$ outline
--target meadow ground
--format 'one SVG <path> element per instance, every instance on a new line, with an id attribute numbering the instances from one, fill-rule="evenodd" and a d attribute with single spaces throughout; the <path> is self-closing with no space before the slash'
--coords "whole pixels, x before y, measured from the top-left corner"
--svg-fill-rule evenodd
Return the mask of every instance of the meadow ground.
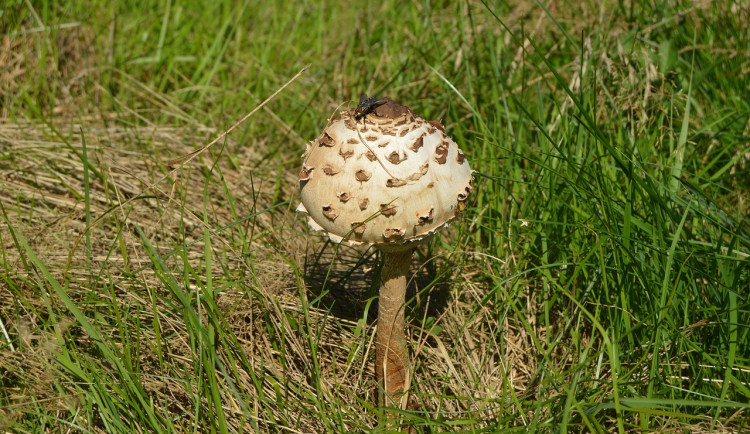
<path id="1" fill-rule="evenodd" d="M 413 404 L 400 415 L 416 432 L 638 432 L 747 432 L 750 428 L 750 193 L 750 4 L 743 1 L 530 1 L 354 2 L 295 1 L 175 2 L 5 0 L 0 7 L 0 428 L 12 432 L 360 432 L 375 429 L 382 410 L 375 406 L 373 337 L 379 261 L 375 251 L 331 246 L 297 214 L 300 154 L 336 111 L 352 108 L 361 93 L 389 96 L 428 119 L 440 119 L 476 169 L 475 188 L 463 217 L 415 255 L 407 313 L 413 380 L 409 391 Z"/>

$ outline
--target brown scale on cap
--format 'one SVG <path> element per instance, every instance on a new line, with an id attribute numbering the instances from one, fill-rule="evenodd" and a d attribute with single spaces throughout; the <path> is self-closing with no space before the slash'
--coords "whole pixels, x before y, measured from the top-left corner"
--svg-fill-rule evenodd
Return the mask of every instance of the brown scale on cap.
<path id="1" fill-rule="evenodd" d="M 334 145 L 334 141 L 332 137 L 326 132 L 324 132 L 323 135 L 320 140 L 319 145 L 320 146 L 332 147 Z"/>
<path id="2" fill-rule="evenodd" d="M 386 118 L 390 121 L 401 116 L 406 115 L 412 111 L 407 107 L 399 104 L 391 100 L 387 100 L 387 102 L 381 105 L 374 109 L 374 113 L 379 117 Z"/>
<path id="3" fill-rule="evenodd" d="M 396 214 L 397 212 L 396 206 L 387 204 L 381 204 L 381 213 L 383 216 L 390 217 Z"/>
<path id="4" fill-rule="evenodd" d="M 387 240 L 391 240 L 403 238 L 405 234 L 404 230 L 400 228 L 386 228 L 383 233 L 383 237 Z"/>
<path id="5" fill-rule="evenodd" d="M 352 130 L 357 130 L 357 126 L 353 116 L 349 117 L 345 117 L 343 121 L 347 129 Z M 360 127 L 360 132 L 366 131 L 365 127 Z M 341 119 L 337 119 L 337 121 L 339 120 Z"/>
<path id="6" fill-rule="evenodd" d="M 359 204 L 359 207 L 361 211 L 362 211 L 366 210 L 369 204 L 369 199 L 365 198 L 366 199 L 361 200 Z"/>
<path id="7" fill-rule="evenodd" d="M 313 169 L 312 167 L 308 167 L 303 165 L 303 166 L 299 174 L 299 177 L 300 181 L 308 181 L 310 177 L 311 173 Z"/>
<path id="8" fill-rule="evenodd" d="M 409 148 L 414 152 L 418 152 L 418 151 L 424 144 L 424 140 L 425 134 L 422 134 Z"/>
<path id="9" fill-rule="evenodd" d="M 395 165 L 399 164 L 403 161 L 407 160 L 408 156 L 405 154 L 401 155 L 398 151 L 393 151 L 393 152 L 389 154 L 386 158 L 389 162 Z"/>
<path id="10" fill-rule="evenodd" d="M 348 192 L 343 191 L 338 193 L 337 196 L 341 202 L 347 202 L 350 198 L 350 196 Z"/>
<path id="11" fill-rule="evenodd" d="M 322 169 L 323 173 L 329 176 L 332 176 L 337 174 L 341 172 L 341 170 L 328 166 L 327 166 Z"/>
<path id="12" fill-rule="evenodd" d="M 346 160 L 354 155 L 354 150 L 352 149 L 344 150 L 343 148 L 339 150 L 339 154 L 346 162 Z"/>
<path id="13" fill-rule="evenodd" d="M 430 208 L 428 212 L 420 214 L 421 213 L 417 213 L 418 223 L 418 225 L 423 225 L 427 223 L 433 219 L 434 208 Z"/>
<path id="14" fill-rule="evenodd" d="M 407 185 L 407 181 L 403 179 L 393 178 L 391 178 L 386 181 L 386 186 L 391 188 L 405 186 L 403 185 Z"/>
<path id="15" fill-rule="evenodd" d="M 470 186 L 465 187 L 465 189 L 457 195 L 457 199 L 461 202 L 465 201 L 468 197 L 468 196 L 473 190 L 473 186 L 469 185 Z"/>
<path id="16" fill-rule="evenodd" d="M 429 121 L 427 122 L 441 131 L 445 134 L 446 132 L 444 127 L 439 121 L 435 120 L 433 121 Z"/>
<path id="17" fill-rule="evenodd" d="M 461 150 L 460 149 L 457 151 L 457 155 L 456 160 L 458 163 L 458 164 L 462 164 L 464 163 L 466 159 L 465 156 Z"/>
<path id="18" fill-rule="evenodd" d="M 445 164 L 447 160 L 448 149 L 449 143 L 444 141 L 436 148 L 435 155 L 435 161 L 439 164 Z"/>
<path id="19" fill-rule="evenodd" d="M 354 234 L 361 236 L 364 232 L 366 227 L 366 224 L 362 222 L 354 222 L 351 224 Z"/>
<path id="20" fill-rule="evenodd" d="M 419 171 L 413 173 L 407 177 L 407 181 L 413 181 L 411 182 L 417 181 L 428 173 L 429 169 L 429 162 L 425 162 L 420 168 Z"/>
<path id="21" fill-rule="evenodd" d="M 364 182 L 368 181 L 371 178 L 372 174 L 364 169 L 359 169 L 355 174 L 357 181 Z"/>
<path id="22" fill-rule="evenodd" d="M 322 207 L 323 213 L 323 215 L 327 218 L 331 220 L 335 220 L 338 216 L 338 215 L 332 207 L 331 205 L 325 205 Z"/>

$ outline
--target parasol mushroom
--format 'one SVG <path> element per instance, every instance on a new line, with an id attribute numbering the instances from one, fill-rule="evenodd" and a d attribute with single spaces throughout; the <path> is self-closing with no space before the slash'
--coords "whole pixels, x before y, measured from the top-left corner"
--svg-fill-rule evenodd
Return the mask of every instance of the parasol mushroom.
<path id="1" fill-rule="evenodd" d="M 376 342 L 376 375 L 380 389 L 378 401 L 381 406 L 392 403 L 402 406 L 401 400 L 408 385 L 408 359 L 404 327 L 404 314 L 407 277 L 414 247 L 428 239 L 457 216 L 472 189 L 472 172 L 464 155 L 438 121 L 427 121 L 416 115 L 408 108 L 386 99 L 377 99 L 377 103 L 363 111 L 359 108 L 331 121 L 319 137 L 308 144 L 299 178 L 302 202 L 297 210 L 309 214 L 309 225 L 316 230 L 325 230 L 332 242 L 373 245 L 383 253 Z"/>

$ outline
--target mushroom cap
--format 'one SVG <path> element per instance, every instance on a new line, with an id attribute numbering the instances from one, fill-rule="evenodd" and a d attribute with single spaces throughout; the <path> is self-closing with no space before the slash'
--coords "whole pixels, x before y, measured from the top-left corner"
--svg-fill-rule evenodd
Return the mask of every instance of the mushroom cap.
<path id="1" fill-rule="evenodd" d="M 299 178 L 302 202 L 297 210 L 309 214 L 309 225 L 316 230 L 325 230 L 332 241 L 337 243 L 344 240 L 352 244 L 373 244 L 381 248 L 397 248 L 425 240 L 456 217 L 464 207 L 464 203 L 472 189 L 472 172 L 464 155 L 439 122 L 426 120 L 416 115 L 408 108 L 389 100 L 357 122 L 353 113 L 345 112 L 326 126 L 320 136 L 308 144 Z"/>

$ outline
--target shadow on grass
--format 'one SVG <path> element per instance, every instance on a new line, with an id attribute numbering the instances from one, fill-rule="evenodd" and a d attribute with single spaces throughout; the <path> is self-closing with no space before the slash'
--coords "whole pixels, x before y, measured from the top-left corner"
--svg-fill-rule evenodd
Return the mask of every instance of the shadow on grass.
<path id="1" fill-rule="evenodd" d="M 313 299 L 318 298 L 318 308 L 329 311 L 337 317 L 355 321 L 360 319 L 371 300 L 372 302 L 367 314 L 367 323 L 372 324 L 377 318 L 377 298 L 381 263 L 378 251 L 374 248 L 339 245 L 337 251 L 328 242 L 306 257 L 304 267 L 304 278 Z M 450 265 L 442 258 L 435 257 L 428 260 L 419 249 L 412 256 L 407 292 L 407 316 L 418 320 L 424 316 L 439 317 L 449 304 L 450 290 L 448 282 L 445 277 Z"/>

